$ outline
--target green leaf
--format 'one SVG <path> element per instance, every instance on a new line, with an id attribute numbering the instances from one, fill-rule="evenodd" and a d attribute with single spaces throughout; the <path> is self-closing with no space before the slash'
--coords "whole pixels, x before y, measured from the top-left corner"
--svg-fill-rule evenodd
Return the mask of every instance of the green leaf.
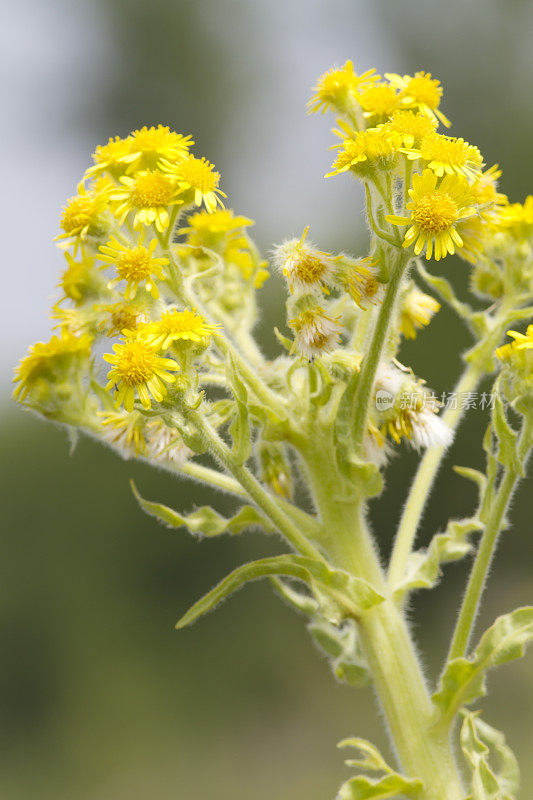
<path id="1" fill-rule="evenodd" d="M 506 743 L 503 734 L 490 726 L 479 718 L 479 713 L 464 712 L 464 720 L 460 734 L 461 747 L 470 770 L 472 778 L 472 793 L 469 800 L 516 800 L 520 779 L 518 763 L 512 751 Z M 491 756 L 495 756 L 498 763 L 497 769 L 490 763 Z"/>
<path id="2" fill-rule="evenodd" d="M 307 628 L 317 647 L 324 653 L 328 660 L 335 677 L 340 681 L 355 687 L 368 686 L 371 682 L 371 677 L 366 659 L 361 648 L 355 623 L 351 620 L 345 620 L 340 627 L 332 624 L 320 614 L 318 602 L 308 594 L 304 594 L 295 590 L 285 581 L 274 577 L 270 579 L 277 593 L 290 605 L 300 612 L 311 618 Z"/>
<path id="3" fill-rule="evenodd" d="M 533 639 L 533 607 L 524 607 L 499 617 L 483 635 L 471 658 L 457 658 L 448 663 L 441 678 L 439 689 L 433 696 L 433 700 L 438 709 L 443 720 L 451 721 L 462 706 L 472 702 L 486 694 L 485 675 L 487 670 L 519 658 L 524 655 L 526 647 Z"/>
<path id="4" fill-rule="evenodd" d="M 405 778 L 396 772 L 377 779 L 372 779 L 365 776 L 358 776 L 350 779 L 342 785 L 337 796 L 337 800 L 382 800 L 401 797 L 418 798 L 423 788 L 422 780 Z"/>
<path id="5" fill-rule="evenodd" d="M 418 798 L 423 788 L 423 783 L 418 779 L 407 778 L 394 771 L 387 763 L 375 746 L 366 740 L 358 738 L 350 738 L 340 742 L 337 747 L 354 747 L 359 753 L 359 757 L 347 760 L 345 764 L 369 771 L 385 773 L 383 777 L 371 779 L 365 776 L 357 776 L 350 779 L 342 785 L 337 796 L 337 800 L 375 800 L 401 797 Z"/>
<path id="6" fill-rule="evenodd" d="M 419 259 L 417 265 L 418 272 L 425 282 L 446 302 L 454 309 L 459 316 L 466 320 L 470 320 L 474 313 L 472 308 L 466 303 L 459 301 L 452 286 L 447 279 L 441 276 L 437 276 L 433 275 L 427 271 Z"/>
<path id="7" fill-rule="evenodd" d="M 233 357 L 229 353 L 226 364 L 226 371 L 228 382 L 235 397 L 236 403 L 234 417 L 229 429 L 233 442 L 233 454 L 236 460 L 239 464 L 243 464 L 247 461 L 251 454 L 252 448 L 252 438 L 249 415 L 247 404 L 248 397 L 246 387 L 239 375 Z"/>
<path id="8" fill-rule="evenodd" d="M 399 601 L 406 592 L 422 588 L 431 590 L 438 582 L 440 577 L 442 564 L 459 560 L 469 553 L 471 548 L 468 538 L 472 532 L 479 530 L 483 527 L 479 520 L 472 518 L 471 519 L 455 520 L 450 521 L 445 532 L 434 536 L 427 550 L 420 550 L 411 554 L 407 562 L 405 576 L 401 583 L 394 588 L 394 598 Z"/>
<path id="9" fill-rule="evenodd" d="M 243 505 L 234 516 L 228 519 L 219 514 L 211 508 L 206 506 L 200 508 L 188 515 L 181 514 L 165 505 L 145 500 L 139 493 L 132 479 L 130 483 L 134 494 L 141 508 L 148 514 L 154 517 L 168 527 L 173 528 L 185 527 L 193 534 L 198 534 L 208 537 L 212 537 L 227 533 L 237 535 L 247 528 L 259 525 L 268 532 L 272 532 L 276 530 L 269 520 L 252 506 Z"/>
<path id="10" fill-rule="evenodd" d="M 320 606 L 322 613 L 332 621 L 338 623 L 347 617 L 357 617 L 367 609 L 383 601 L 383 597 L 376 592 L 369 584 L 342 571 L 332 569 L 326 564 L 320 561 L 292 554 L 288 554 L 251 562 L 236 569 L 188 610 L 175 626 L 180 629 L 194 622 L 248 582 L 265 577 L 284 575 L 304 582 L 309 585 Z"/>
<path id="11" fill-rule="evenodd" d="M 523 476 L 523 465 L 519 463 L 517 455 L 517 447 L 518 435 L 511 427 L 508 422 L 503 403 L 499 392 L 495 392 L 495 399 L 492 414 L 492 423 L 498 442 L 497 460 L 505 466 Z"/>

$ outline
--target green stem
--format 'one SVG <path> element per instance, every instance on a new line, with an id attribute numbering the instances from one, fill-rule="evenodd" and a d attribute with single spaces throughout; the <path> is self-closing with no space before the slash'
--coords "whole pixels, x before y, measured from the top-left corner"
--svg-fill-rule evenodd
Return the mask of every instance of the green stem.
<path id="1" fill-rule="evenodd" d="M 516 469 L 507 467 L 503 475 L 496 498 L 491 509 L 489 520 L 484 530 L 472 568 L 449 650 L 448 660 L 462 657 L 466 654 L 490 567 L 494 556 L 500 532 L 502 531 L 507 510 L 520 476 Z M 525 420 L 518 447 L 517 462 L 525 465 L 531 440 L 530 424 Z"/>
<path id="2" fill-rule="evenodd" d="M 181 409 L 183 416 L 194 424 L 204 439 L 214 457 L 229 471 L 243 488 L 247 494 L 272 521 L 283 535 L 296 551 L 305 556 L 323 561 L 322 555 L 308 540 L 301 532 L 299 528 L 282 509 L 279 501 L 273 499 L 246 467 L 236 461 L 230 449 L 213 428 L 207 422 L 198 410 L 192 409 L 183 403 Z"/>
<path id="3" fill-rule="evenodd" d="M 369 405 L 377 371 L 382 357 L 394 312 L 401 282 L 409 257 L 406 253 L 401 252 L 398 257 L 397 263 L 393 266 L 383 302 L 380 308 L 373 332 L 371 343 L 361 365 L 353 407 L 354 430 L 353 439 L 356 452 L 360 451 L 367 426 L 367 421 L 369 410 Z"/>
<path id="4" fill-rule="evenodd" d="M 392 588 L 402 580 L 405 573 L 407 561 L 413 545 L 423 512 L 446 450 L 442 447 L 434 447 L 427 450 L 420 463 L 406 501 L 396 537 L 389 567 L 389 582 Z M 454 390 L 458 398 L 465 392 L 472 391 L 480 381 L 481 374 L 475 366 L 469 364 L 465 369 Z M 457 428 L 465 412 L 459 401 L 455 408 L 451 407 L 446 410 L 442 416 L 443 420 L 453 432 Z"/>
<path id="5" fill-rule="evenodd" d="M 405 774 L 423 780 L 424 788 L 419 796 L 420 800 L 463 800 L 464 794 L 447 731 L 436 730 L 434 724 L 434 710 L 412 639 L 404 617 L 388 594 L 386 582 L 360 507 L 357 502 L 342 502 L 336 496 L 336 476 L 322 469 L 323 455 L 309 453 L 305 460 L 325 530 L 326 549 L 333 564 L 365 580 L 386 596 L 387 600 L 363 614 L 359 620 L 359 634 L 401 766 Z"/>

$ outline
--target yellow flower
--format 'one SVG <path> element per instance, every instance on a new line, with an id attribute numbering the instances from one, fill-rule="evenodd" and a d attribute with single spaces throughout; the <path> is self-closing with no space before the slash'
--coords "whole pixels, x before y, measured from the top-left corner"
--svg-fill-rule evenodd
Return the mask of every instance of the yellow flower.
<path id="1" fill-rule="evenodd" d="M 334 163 L 332 171 L 326 174 L 326 177 L 337 175 L 350 169 L 357 173 L 364 173 L 365 169 L 371 168 L 376 164 L 383 169 L 392 165 L 394 156 L 401 143 L 401 139 L 399 135 L 389 130 L 385 124 L 375 128 L 355 133 L 354 138 L 345 139 Z"/>
<path id="2" fill-rule="evenodd" d="M 370 85 L 380 78 L 372 68 L 358 76 L 354 71 L 353 63 L 349 59 L 340 69 L 333 68 L 326 72 L 320 77 L 314 90 L 315 94 L 308 100 L 308 113 L 319 112 L 324 113 L 329 107 L 344 112 L 348 100 L 355 97 L 356 92 Z"/>
<path id="3" fill-rule="evenodd" d="M 144 452 L 146 444 L 144 436 L 145 419 L 141 413 L 134 411 L 130 413 L 105 411 L 101 411 L 96 414 L 102 418 L 103 437 L 111 446 L 119 451 L 123 457 L 128 458 L 132 455 L 138 456 Z"/>
<path id="4" fill-rule="evenodd" d="M 341 253 L 336 264 L 334 283 L 349 294 L 358 306 L 364 310 L 370 304 L 383 301 L 383 285 L 379 280 L 379 263 L 371 256 L 355 259 Z"/>
<path id="5" fill-rule="evenodd" d="M 495 164 L 483 172 L 477 175 L 470 185 L 470 191 L 476 203 L 482 206 L 487 206 L 492 204 L 499 205 L 507 204 L 507 196 L 497 191 L 497 183 L 502 174 L 497 164 Z"/>
<path id="6" fill-rule="evenodd" d="M 206 345 L 212 333 L 216 331 L 217 326 L 207 323 L 203 316 L 193 310 L 185 309 L 181 311 L 174 308 L 163 313 L 160 320 L 139 328 L 139 336 L 152 346 L 162 351 L 166 350 L 175 342 L 189 342 Z"/>
<path id="7" fill-rule="evenodd" d="M 113 346 L 114 354 L 105 354 L 103 358 L 113 366 L 108 375 L 108 382 L 106 386 L 106 390 L 117 388 L 115 404 L 118 408 L 121 404 L 129 412 L 133 411 L 136 392 L 145 410 L 151 408 L 151 396 L 160 403 L 168 393 L 165 383 L 175 382 L 175 376 L 169 373 L 179 371 L 179 365 L 171 359 L 160 357 L 153 347 L 141 339 L 129 339 L 123 344 L 117 344 Z"/>
<path id="8" fill-rule="evenodd" d="M 388 129 L 400 135 L 403 145 L 408 148 L 412 148 L 415 144 L 419 144 L 422 139 L 434 132 L 437 126 L 436 120 L 421 113 L 410 111 L 399 110 L 394 113 L 387 124 Z"/>
<path id="9" fill-rule="evenodd" d="M 454 174 L 462 175 L 471 180 L 475 179 L 479 176 L 483 163 L 482 157 L 478 148 L 470 144 L 463 139 L 432 133 L 423 139 L 418 149 L 408 149 L 404 151 L 410 160 L 421 159 L 427 162 L 427 167 L 433 170 L 439 178 L 447 174 Z"/>
<path id="10" fill-rule="evenodd" d="M 410 227 L 405 234 L 403 246 L 408 248 L 414 244 L 414 253 L 418 256 L 426 246 L 426 259 L 430 259 L 434 248 L 436 261 L 455 252 L 455 246 L 463 247 L 463 241 L 457 231 L 457 223 L 474 215 L 477 211 L 471 206 L 472 201 L 467 180 L 456 175 L 446 175 L 440 182 L 433 170 L 425 169 L 423 173 L 413 175 L 412 187 L 409 191 L 410 200 L 405 207 L 410 211 L 410 216 L 387 215 L 386 220 L 393 224 L 402 226 L 411 223 Z"/>
<path id="11" fill-rule="evenodd" d="M 416 339 L 417 331 L 428 325 L 433 317 L 439 310 L 441 306 L 434 298 L 426 294 L 413 285 L 411 289 L 405 294 L 402 300 L 400 315 L 400 330 L 406 339 Z"/>
<path id="12" fill-rule="evenodd" d="M 214 165 L 204 158 L 199 158 L 189 155 L 175 165 L 167 160 L 160 161 L 160 166 L 176 180 L 181 191 L 191 195 L 190 201 L 199 207 L 203 203 L 208 212 L 215 212 L 217 205 L 224 206 L 221 197 L 227 197 L 218 187 L 221 175 L 215 169 Z M 186 195 L 182 202 L 188 203 L 189 201 Z"/>
<path id="13" fill-rule="evenodd" d="M 287 280 L 291 294 L 294 290 L 304 292 L 314 289 L 328 291 L 326 282 L 333 277 L 335 257 L 328 253 L 318 250 L 310 243 L 306 243 L 306 239 L 310 226 L 306 226 L 300 239 L 290 239 L 274 248 L 273 257 L 274 263 Z"/>
<path id="14" fill-rule="evenodd" d="M 95 310 L 99 312 L 105 312 L 106 316 L 100 322 L 98 326 L 99 330 L 105 333 L 108 338 L 121 333 L 127 329 L 130 333 L 134 332 L 139 324 L 145 322 L 145 318 L 142 307 L 121 301 L 114 304 L 103 306 L 95 306 Z"/>
<path id="15" fill-rule="evenodd" d="M 507 335 L 513 338 L 513 341 L 498 348 L 495 352 L 496 356 L 521 377 L 526 379 L 529 385 L 533 379 L 533 325 L 529 325 L 525 334 L 514 331 L 507 331 Z"/>
<path id="16" fill-rule="evenodd" d="M 141 231 L 138 245 L 134 247 L 127 247 L 113 237 L 106 244 L 100 247 L 101 259 L 115 266 L 117 274 L 116 278 L 109 282 L 108 287 L 112 288 L 122 281 L 126 281 L 124 296 L 126 300 L 133 299 L 136 295 L 139 285 L 144 284 L 144 288 L 156 299 L 160 296 L 157 285 L 153 278 L 154 276 L 159 280 L 164 280 L 163 266 L 168 264 L 168 258 L 154 257 L 153 253 L 158 243 L 154 238 L 147 248 L 142 245 L 143 235 Z"/>
<path id="17" fill-rule="evenodd" d="M 104 215 L 108 207 L 111 185 L 106 179 L 102 179 L 87 190 L 83 181 L 78 184 L 78 194 L 68 199 L 63 209 L 60 221 L 60 226 L 64 232 L 55 239 L 73 238 L 77 240 L 76 245 L 88 235 L 100 236 L 106 228 Z"/>
<path id="18" fill-rule="evenodd" d="M 358 94 L 358 100 L 366 118 L 377 117 L 381 120 L 390 116 L 399 108 L 399 101 L 397 93 L 393 87 L 385 83 L 380 83 L 367 88 Z"/>
<path id="19" fill-rule="evenodd" d="M 172 161 L 179 160 L 187 156 L 189 147 L 195 144 L 190 135 L 184 136 L 173 131 L 167 126 L 159 124 L 157 127 L 153 126 L 149 128 L 145 126 L 139 130 L 135 130 L 131 135 L 131 142 L 130 153 L 123 159 L 129 164 L 129 172 L 133 169 L 154 169 L 158 164 L 159 160 L 163 158 Z"/>
<path id="20" fill-rule="evenodd" d="M 336 318 L 330 316 L 319 306 L 303 310 L 299 315 L 289 321 L 289 325 L 296 332 L 293 348 L 309 361 L 316 357 L 332 351 L 339 344 L 341 329 Z"/>
<path id="21" fill-rule="evenodd" d="M 23 401 L 29 392 L 39 384 L 45 384 L 52 383 L 66 374 L 73 365 L 89 360 L 92 337 L 87 334 L 76 336 L 66 330 L 62 329 L 60 338 L 56 334 L 46 343 L 38 342 L 31 346 L 28 355 L 21 360 L 15 371 L 14 382 L 19 383 L 14 392 L 14 398 L 19 401 Z"/>
<path id="22" fill-rule="evenodd" d="M 386 73 L 385 76 L 393 86 L 400 90 L 399 98 L 402 107 L 417 109 L 428 117 L 437 118 L 446 127 L 450 127 L 450 122 L 439 108 L 443 90 L 439 80 L 432 78 L 431 73 L 420 71 L 415 73 L 414 77 L 407 75 L 402 76 L 395 74 Z"/>
<path id="23" fill-rule="evenodd" d="M 69 266 L 63 271 L 59 285 L 62 289 L 65 297 L 73 300 L 76 304 L 92 296 L 97 297 L 105 290 L 105 283 L 94 267 L 94 258 L 89 256 L 83 256 L 81 261 L 76 261 L 69 252 L 65 252 L 65 257 Z"/>
<path id="24" fill-rule="evenodd" d="M 138 172 L 134 177 L 123 176 L 119 179 L 124 188 L 114 192 L 110 198 L 119 204 L 116 211 L 122 225 L 129 212 L 135 212 L 134 223 L 134 228 L 138 228 L 142 225 L 155 224 L 156 229 L 162 233 L 169 225 L 168 207 L 181 203 L 176 182 L 173 177 L 158 170 L 146 170 Z"/>
<path id="25" fill-rule="evenodd" d="M 118 136 L 109 138 L 107 145 L 97 145 L 92 157 L 95 164 L 86 171 L 86 178 L 100 173 L 106 171 L 116 176 L 118 173 L 122 173 L 126 167 L 126 158 L 131 154 L 131 137 L 122 138 Z"/>
<path id="26" fill-rule="evenodd" d="M 250 226 L 254 225 L 253 220 L 243 216 L 235 216 L 233 211 L 229 209 L 218 209 L 215 212 L 203 211 L 196 212 L 188 217 L 188 227 L 181 228 L 180 233 L 187 234 L 187 243 L 193 246 L 208 246 L 209 241 L 218 239 L 222 235 Z"/>
<path id="27" fill-rule="evenodd" d="M 529 195 L 525 200 L 523 204 L 517 203 L 502 206 L 499 220 L 501 227 L 518 237 L 529 237 L 533 231 L 533 195 Z"/>

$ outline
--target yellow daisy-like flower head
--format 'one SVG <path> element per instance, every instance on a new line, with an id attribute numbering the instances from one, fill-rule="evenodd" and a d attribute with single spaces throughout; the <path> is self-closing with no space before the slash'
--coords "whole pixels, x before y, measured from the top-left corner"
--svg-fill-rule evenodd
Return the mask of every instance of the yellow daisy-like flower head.
<path id="1" fill-rule="evenodd" d="M 472 199 L 466 179 L 453 175 L 446 175 L 440 182 L 433 170 L 425 169 L 422 174 L 413 175 L 412 187 L 409 191 L 410 200 L 405 207 L 411 212 L 409 217 L 389 215 L 385 219 L 395 225 L 411 225 L 405 234 L 403 246 L 408 248 L 414 244 L 414 251 L 417 256 L 426 248 L 426 258 L 430 260 L 434 248 L 436 261 L 455 252 L 455 246 L 462 247 L 463 241 L 457 230 L 457 225 L 461 220 L 469 218 L 476 213 L 476 209 L 471 205 Z"/>
<path id="2" fill-rule="evenodd" d="M 396 153 L 401 143 L 401 139 L 399 135 L 389 130 L 385 124 L 374 128 L 356 133 L 354 137 L 345 139 L 341 145 L 332 170 L 326 177 L 333 176 L 351 170 L 359 175 L 364 175 L 377 166 L 381 169 L 386 169 L 393 166 Z"/>
<path id="3" fill-rule="evenodd" d="M 502 174 L 497 164 L 496 164 L 477 175 L 470 185 L 470 190 L 476 203 L 481 206 L 502 205 L 507 203 L 507 196 L 497 191 L 498 180 Z"/>
<path id="4" fill-rule="evenodd" d="M 103 291 L 105 293 L 106 285 L 101 276 L 94 266 L 94 258 L 89 256 L 84 256 L 80 261 L 76 261 L 70 253 L 65 250 L 65 257 L 69 266 L 63 271 L 59 285 L 64 293 L 64 297 L 72 300 L 77 304 L 92 297 L 99 297 Z"/>
<path id="5" fill-rule="evenodd" d="M 391 84 L 400 90 L 399 98 L 402 107 L 418 109 L 424 115 L 438 119 L 446 127 L 450 127 L 451 123 L 439 108 L 443 90 L 439 80 L 432 78 L 431 73 L 420 71 L 415 73 L 414 77 L 408 75 L 386 74 L 385 76 Z"/>
<path id="6" fill-rule="evenodd" d="M 183 200 L 185 204 L 192 202 L 198 206 L 204 204 L 207 211 L 212 213 L 217 209 L 217 205 L 224 206 L 221 197 L 227 197 L 218 187 L 220 179 L 220 173 L 216 171 L 214 165 L 204 158 L 198 158 L 192 155 L 188 156 L 176 164 L 163 159 L 160 163 L 161 167 L 176 180 L 180 189 L 184 194 Z"/>
<path id="7" fill-rule="evenodd" d="M 174 382 L 176 377 L 170 373 L 179 371 L 179 366 L 174 360 L 161 357 L 153 347 L 141 338 L 126 340 L 125 344 L 117 344 L 113 346 L 114 354 L 105 354 L 103 358 L 113 366 L 108 375 L 108 382 L 105 390 L 117 389 L 115 403 L 117 407 L 123 405 L 127 412 L 133 411 L 136 393 L 145 409 L 151 408 L 151 396 L 159 403 L 164 399 L 167 393 L 166 383 Z"/>
<path id="8" fill-rule="evenodd" d="M 437 125 L 437 121 L 433 118 L 418 112 L 403 110 L 398 110 L 392 116 L 387 124 L 388 129 L 400 135 L 403 145 L 408 148 L 419 145 L 424 138 L 435 132 Z"/>
<path id="9" fill-rule="evenodd" d="M 124 138 L 118 136 L 109 138 L 107 145 L 97 145 L 92 157 L 95 164 L 86 171 L 86 178 L 100 173 L 106 171 L 117 177 L 124 172 L 127 165 L 126 160 L 129 156 L 131 152 L 131 136 Z"/>
<path id="10" fill-rule="evenodd" d="M 295 336 L 293 349 L 309 361 L 333 350 L 337 347 L 340 341 L 341 328 L 336 318 L 330 317 L 322 307 L 314 307 L 305 309 L 289 322 L 290 327 L 295 331 Z"/>
<path id="11" fill-rule="evenodd" d="M 439 310 L 441 306 L 434 298 L 426 294 L 413 285 L 402 298 L 400 313 L 400 330 L 406 339 L 416 339 L 417 331 L 428 325 L 433 317 Z"/>
<path id="12" fill-rule="evenodd" d="M 161 233 L 165 231 L 169 224 L 168 207 L 181 203 L 181 199 L 178 195 L 178 189 L 176 181 L 173 177 L 158 170 L 144 170 L 137 173 L 134 177 L 128 176 L 123 176 L 119 179 L 124 188 L 114 192 L 111 199 L 118 203 L 116 213 L 122 224 L 129 212 L 134 212 L 134 229 L 145 225 L 155 224 L 156 229 Z"/>
<path id="13" fill-rule="evenodd" d="M 380 83 L 369 87 L 358 93 L 358 101 L 363 110 L 365 118 L 372 118 L 376 121 L 383 121 L 391 116 L 399 107 L 399 101 L 397 93 L 393 87 L 386 83 Z"/>
<path id="14" fill-rule="evenodd" d="M 90 356 L 92 337 L 87 334 L 77 336 L 62 328 L 60 336 L 54 335 L 48 343 L 38 342 L 31 347 L 27 356 L 21 360 L 15 371 L 14 382 L 19 383 L 14 392 L 14 398 L 19 401 L 23 401 L 34 389 L 45 389 L 62 379 L 66 379 L 71 368 L 84 362 L 88 362 Z"/>
<path id="15" fill-rule="evenodd" d="M 404 151 L 409 159 L 420 159 L 427 162 L 427 167 L 435 172 L 439 178 L 447 174 L 463 175 L 470 180 L 474 180 L 480 175 L 483 164 L 483 160 L 479 149 L 460 138 L 450 137 L 435 133 L 431 133 L 423 139 L 418 149 L 408 149 Z"/>
<path id="16" fill-rule="evenodd" d="M 526 394 L 530 395 L 533 390 L 533 325 L 529 325 L 525 334 L 515 331 L 508 331 L 507 335 L 512 337 L 513 341 L 498 348 L 495 353 L 498 358 L 510 372 L 513 378 L 518 380 L 515 385 L 511 384 L 512 394 L 518 396 Z"/>
<path id="17" fill-rule="evenodd" d="M 139 169 L 153 169 L 157 167 L 159 160 L 163 158 L 172 161 L 177 161 L 187 156 L 189 149 L 194 143 L 191 136 L 184 136 L 173 131 L 167 126 L 160 125 L 149 127 L 145 126 L 135 131 L 130 136 L 131 144 L 129 152 L 124 159 L 128 164 L 129 171 Z"/>
<path id="18" fill-rule="evenodd" d="M 314 90 L 315 94 L 308 100 L 308 113 L 318 112 L 323 113 L 330 108 L 341 112 L 345 111 L 350 99 L 355 98 L 356 92 L 367 87 L 379 79 L 373 68 L 359 75 L 355 73 L 353 63 L 349 60 L 340 68 L 333 68 L 326 72 L 320 77 Z"/>
<path id="19" fill-rule="evenodd" d="M 383 301 L 383 285 L 379 280 L 379 262 L 371 256 L 355 259 L 343 253 L 336 259 L 333 283 L 342 290 L 348 293 L 360 308 L 365 309 L 371 304 Z"/>
<path id="20" fill-rule="evenodd" d="M 145 322 L 145 315 L 142 307 L 131 303 L 120 301 L 120 302 L 104 306 L 95 306 L 96 312 L 103 312 L 105 316 L 100 321 L 98 327 L 101 332 L 104 332 L 108 338 L 121 333 L 127 329 L 131 334 L 135 333 L 138 325 Z"/>
<path id="21" fill-rule="evenodd" d="M 144 416 L 139 412 L 124 413 L 123 411 L 104 411 L 96 413 L 101 419 L 103 438 L 126 459 L 132 456 L 137 457 L 144 453 L 146 445 L 145 434 L 146 421 Z"/>
<path id="22" fill-rule="evenodd" d="M 195 247 L 210 247 L 215 246 L 229 234 L 237 232 L 254 224 L 253 220 L 243 216 L 236 216 L 231 209 L 218 209 L 214 212 L 204 211 L 195 212 L 188 217 L 187 227 L 180 229 L 180 233 L 186 234 L 186 243 Z"/>
<path id="23" fill-rule="evenodd" d="M 273 260 L 277 268 L 287 280 L 291 292 L 298 291 L 304 292 L 314 289 L 328 291 L 326 283 L 333 275 L 335 259 L 331 254 L 319 250 L 310 243 L 305 242 L 310 226 L 306 226 L 300 239 L 290 239 L 277 246 L 273 252 Z"/>
<path id="24" fill-rule="evenodd" d="M 212 334 L 217 330 L 217 326 L 207 323 L 203 316 L 190 309 L 179 310 L 174 308 L 163 313 L 160 320 L 147 325 L 139 330 L 139 336 L 144 339 L 152 346 L 162 351 L 167 350 L 173 343 L 192 343 L 206 346 Z"/>
<path id="25" fill-rule="evenodd" d="M 87 189 L 83 181 L 78 184 L 78 194 L 68 199 L 63 209 L 60 221 L 60 226 L 64 232 L 55 239 L 76 239 L 76 249 L 79 242 L 89 236 L 100 237 L 108 227 L 105 220 L 104 216 L 109 204 L 111 185 L 106 179 L 101 179 L 93 186 Z"/>
<path id="26" fill-rule="evenodd" d="M 141 231 L 138 245 L 134 247 L 127 247 L 113 237 L 104 245 L 100 247 L 101 259 L 106 262 L 114 265 L 118 276 L 108 283 L 111 289 L 123 280 L 127 283 L 123 294 L 126 300 L 135 298 L 139 285 L 144 284 L 144 288 L 156 299 L 160 296 L 154 277 L 160 280 L 164 280 L 163 267 L 168 263 L 168 259 L 163 257 L 154 257 L 153 253 L 158 243 L 154 238 L 147 247 L 143 247 L 143 235 Z"/>
<path id="27" fill-rule="evenodd" d="M 519 203 L 504 205 L 501 209 L 499 218 L 500 226 L 518 238 L 526 238 L 531 236 L 533 232 L 533 195 L 529 195 L 525 200 L 523 204 Z"/>

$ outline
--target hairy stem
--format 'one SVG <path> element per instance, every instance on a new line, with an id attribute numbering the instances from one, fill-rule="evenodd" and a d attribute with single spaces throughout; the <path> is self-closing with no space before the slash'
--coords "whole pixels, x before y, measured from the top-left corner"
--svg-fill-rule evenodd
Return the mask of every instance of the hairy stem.
<path id="1" fill-rule="evenodd" d="M 514 469 L 507 467 L 503 475 L 496 498 L 491 509 L 490 518 L 484 530 L 472 568 L 452 639 L 448 656 L 448 660 L 465 656 L 479 609 L 481 599 L 495 552 L 499 536 L 504 526 L 505 516 L 515 489 L 520 479 L 518 472 Z M 525 464 L 530 444 L 530 433 L 529 426 L 524 424 L 518 450 L 518 462 Z"/>
<path id="2" fill-rule="evenodd" d="M 353 407 L 354 430 L 353 439 L 356 451 L 360 451 L 366 429 L 372 390 L 374 385 L 376 375 L 385 347 L 403 275 L 409 259 L 408 255 L 403 252 L 399 252 L 396 262 L 393 266 L 383 302 L 380 308 L 373 332 L 370 345 L 361 365 Z"/>

